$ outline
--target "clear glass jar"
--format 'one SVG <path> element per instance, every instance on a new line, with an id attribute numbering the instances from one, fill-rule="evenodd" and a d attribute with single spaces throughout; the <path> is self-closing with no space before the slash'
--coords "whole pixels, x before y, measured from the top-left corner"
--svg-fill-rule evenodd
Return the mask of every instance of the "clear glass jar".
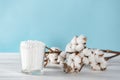
<path id="1" fill-rule="evenodd" d="M 41 42 L 37 41 L 31 41 L 33 40 L 29 41 L 22 41 L 20 47 L 21 61 L 22 68 L 22 72 L 25 73 L 29 74 L 35 71 L 38 72 L 42 72 L 43 68 L 44 60 L 45 46 L 45 44 Z"/>

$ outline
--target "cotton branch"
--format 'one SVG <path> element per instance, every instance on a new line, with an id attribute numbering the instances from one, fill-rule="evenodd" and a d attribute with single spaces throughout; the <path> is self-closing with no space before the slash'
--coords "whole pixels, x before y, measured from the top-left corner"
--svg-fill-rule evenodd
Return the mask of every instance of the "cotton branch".
<path id="1" fill-rule="evenodd" d="M 50 48 L 46 46 L 46 49 L 50 50 L 52 52 L 54 51 Z"/>
<path id="2" fill-rule="evenodd" d="M 116 54 L 120 55 L 120 52 L 116 51 L 108 50 L 102 50 L 103 52 Z"/>
<path id="3" fill-rule="evenodd" d="M 108 50 L 101 50 L 106 53 L 109 53 L 116 54 L 108 57 L 105 57 L 106 62 L 107 61 L 111 59 L 120 55 L 120 52 L 116 51 Z"/>
<path id="4" fill-rule="evenodd" d="M 57 50 L 59 49 L 53 50 L 50 48 L 46 46 L 46 49 L 51 50 L 47 52 L 44 52 L 48 54 L 49 53 L 58 53 L 58 54 L 63 51 Z"/>
<path id="5" fill-rule="evenodd" d="M 117 54 L 107 57 L 105 57 L 106 62 L 107 61 L 115 57 L 119 56 L 119 54 Z"/>
<path id="6" fill-rule="evenodd" d="M 62 51 L 59 49 L 55 47 L 50 48 L 46 46 L 46 50 L 47 49 L 49 50 L 45 51 L 44 62 L 44 67 L 46 67 L 48 63 L 53 62 L 51 63 L 55 62 L 53 63 L 58 64 L 57 62 L 58 56 Z"/>
<path id="7" fill-rule="evenodd" d="M 80 69 L 79 72 L 81 71 L 85 64 L 82 64 Z"/>

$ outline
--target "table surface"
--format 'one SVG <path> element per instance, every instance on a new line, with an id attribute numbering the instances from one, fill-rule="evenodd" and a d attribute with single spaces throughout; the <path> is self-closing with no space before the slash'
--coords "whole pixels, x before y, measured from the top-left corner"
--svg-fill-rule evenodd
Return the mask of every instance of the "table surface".
<path id="1" fill-rule="evenodd" d="M 30 75 L 21 73 L 21 67 L 20 58 L 20 54 L 18 53 L 0 53 L 0 80 L 114 80 L 112 79 L 116 80 L 120 80 L 120 56 L 112 59 L 108 62 L 108 67 L 106 71 L 93 71 L 88 67 L 84 67 L 80 73 L 77 73 L 67 74 L 63 72 L 61 67 L 59 66 L 53 65 L 55 66 L 49 66 L 45 68 L 44 69 L 44 73 L 42 74 L 37 73 L 29 74 Z"/>

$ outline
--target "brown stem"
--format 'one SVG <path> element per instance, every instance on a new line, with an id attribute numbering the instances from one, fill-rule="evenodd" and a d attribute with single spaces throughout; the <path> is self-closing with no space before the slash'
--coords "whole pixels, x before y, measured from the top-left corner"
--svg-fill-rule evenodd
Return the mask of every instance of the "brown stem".
<path id="1" fill-rule="evenodd" d="M 103 52 L 116 54 L 120 55 L 120 52 L 116 51 L 108 50 L 102 50 Z"/>
<path id="2" fill-rule="evenodd" d="M 55 51 L 50 48 L 46 46 L 47 49 L 51 51 L 49 52 L 44 52 L 47 54 L 52 53 L 56 53 L 60 54 L 62 51 L 57 50 L 59 51 Z"/>
<path id="3" fill-rule="evenodd" d="M 76 52 L 65 52 L 71 54 Z"/>
<path id="4" fill-rule="evenodd" d="M 45 52 L 45 54 L 53 53 L 57 53 L 60 54 L 62 52 L 60 51 L 55 51 L 51 52 Z"/>
<path id="5" fill-rule="evenodd" d="M 46 48 L 52 52 L 54 51 L 50 48 L 46 46 Z"/>
<path id="6" fill-rule="evenodd" d="M 84 66 L 84 65 L 83 63 L 79 71 L 80 72 Z"/>
<path id="7" fill-rule="evenodd" d="M 48 63 L 48 59 L 43 61 L 47 63 L 44 64 L 44 67 L 46 67 Z"/>
<path id="8" fill-rule="evenodd" d="M 77 51 L 73 52 L 65 52 L 70 54 L 75 53 L 81 53 Z"/>
<path id="9" fill-rule="evenodd" d="M 106 62 L 107 61 L 115 57 L 119 56 L 119 54 L 117 54 L 107 57 L 105 57 Z"/>
<path id="10" fill-rule="evenodd" d="M 51 52 L 45 52 L 45 54 L 49 54 Z"/>

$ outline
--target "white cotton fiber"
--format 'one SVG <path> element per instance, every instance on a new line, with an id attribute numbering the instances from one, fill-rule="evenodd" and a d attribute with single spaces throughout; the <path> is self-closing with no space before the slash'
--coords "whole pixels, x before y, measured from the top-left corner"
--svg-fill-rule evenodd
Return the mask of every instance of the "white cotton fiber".
<path id="1" fill-rule="evenodd" d="M 89 64 L 89 59 L 85 57 L 83 57 L 83 63 L 87 65 Z"/>
<path id="2" fill-rule="evenodd" d="M 76 45 L 72 45 L 71 47 L 71 51 L 74 52 L 76 51 Z"/>
<path id="3" fill-rule="evenodd" d="M 107 62 L 106 61 L 102 63 L 101 62 L 100 67 L 103 69 L 107 68 Z"/>
<path id="4" fill-rule="evenodd" d="M 72 52 L 73 50 L 71 48 L 72 44 L 70 43 L 68 43 L 65 49 L 66 52 Z"/>
<path id="5" fill-rule="evenodd" d="M 84 35 L 80 35 L 77 39 L 77 43 L 79 44 L 86 43 L 86 39 L 85 41 L 86 37 Z"/>
<path id="6" fill-rule="evenodd" d="M 77 36 L 74 36 L 72 40 L 71 39 L 71 44 L 74 45 L 78 44 L 77 43 Z"/>
<path id="7" fill-rule="evenodd" d="M 75 49 L 77 51 L 82 51 L 80 50 L 84 49 L 84 45 L 80 44 L 78 44 Z"/>
<path id="8" fill-rule="evenodd" d="M 92 68 L 93 70 L 97 70 L 96 71 L 101 69 L 99 65 L 93 65 Z"/>

